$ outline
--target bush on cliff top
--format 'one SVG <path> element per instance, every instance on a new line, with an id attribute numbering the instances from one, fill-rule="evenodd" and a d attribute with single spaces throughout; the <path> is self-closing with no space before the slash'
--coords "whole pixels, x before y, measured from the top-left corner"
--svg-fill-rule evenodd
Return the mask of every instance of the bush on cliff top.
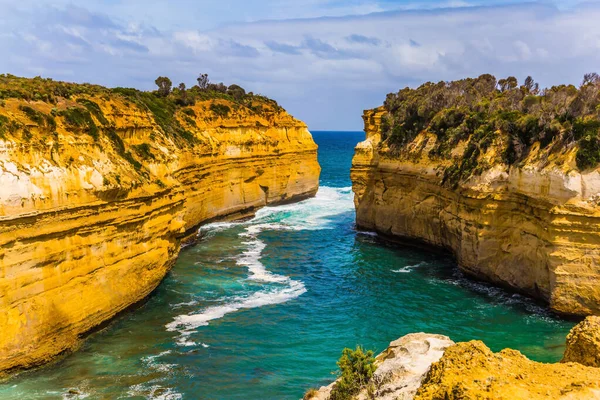
<path id="1" fill-rule="evenodd" d="M 57 122 L 71 132 L 77 134 L 87 134 L 93 138 L 95 146 L 101 146 L 108 141 L 120 157 L 129 163 L 142 175 L 146 175 L 142 162 L 155 159 L 157 152 L 153 151 L 153 142 L 130 146 L 122 139 L 115 125 L 114 115 L 104 114 L 100 105 L 111 107 L 115 115 L 119 115 L 118 103 L 133 104 L 148 112 L 163 133 L 180 146 L 190 146 L 199 143 L 199 139 L 189 130 L 197 129 L 196 120 L 200 118 L 191 107 L 198 101 L 210 101 L 210 107 L 202 107 L 209 112 L 208 118 L 227 117 L 234 110 L 245 109 L 246 114 L 256 114 L 268 119 L 282 109 L 275 101 L 263 96 L 247 92 L 238 85 L 211 84 L 205 74 L 198 79 L 198 84 L 188 89 L 183 83 L 174 88 L 169 78 L 161 77 L 156 80 L 159 90 L 150 92 L 129 88 L 108 89 L 97 85 L 61 82 L 39 77 L 29 79 L 7 74 L 0 74 L 0 106 L 4 109 L 8 101 L 15 99 L 19 109 L 32 123 L 5 115 L 0 115 L 0 139 L 19 139 L 31 144 L 42 145 L 51 139 L 54 149 L 58 149 Z M 52 103 L 50 114 L 44 112 L 49 108 L 39 103 Z"/>
<path id="2" fill-rule="evenodd" d="M 427 83 L 415 89 L 405 88 L 396 93 L 389 93 L 384 104 L 386 112 L 382 120 L 382 135 L 393 151 L 399 152 L 423 130 L 433 133 L 438 139 L 435 146 L 430 152 L 431 157 L 450 158 L 450 152 L 460 141 L 467 141 L 468 157 L 463 157 L 463 163 L 452 167 L 445 175 L 445 179 L 454 183 L 475 173 L 479 165 L 476 158 L 486 150 L 497 137 L 497 131 L 507 134 L 508 138 L 503 145 L 502 160 L 509 165 L 521 162 L 528 154 L 534 143 L 539 142 L 542 149 L 553 144 L 549 151 L 561 151 L 574 142 L 578 144 L 577 167 L 581 170 L 598 165 L 600 161 L 600 77 L 596 74 L 587 74 L 579 88 L 572 85 L 563 85 L 541 90 L 530 76 L 520 87 L 515 77 L 498 80 L 491 74 L 452 82 Z"/>
<path id="3" fill-rule="evenodd" d="M 275 100 L 251 92 L 247 93 L 243 88 L 238 85 L 227 86 L 222 83 L 218 84 L 209 83 L 207 75 L 200 75 L 205 77 L 206 81 L 198 80 L 203 86 L 195 85 L 187 90 L 184 83 L 172 89 L 170 79 L 166 77 L 160 77 L 156 80 L 158 88 L 153 92 L 146 92 L 130 88 L 116 88 L 112 89 L 86 83 L 81 84 L 57 81 L 47 78 L 36 77 L 31 79 L 19 77 L 9 74 L 0 74 L 0 100 L 13 98 L 28 101 L 40 101 L 55 104 L 61 99 L 70 99 L 74 97 L 79 97 L 77 101 L 95 115 L 91 104 L 81 97 L 88 96 L 106 97 L 117 94 L 126 98 L 143 101 L 136 101 L 136 104 L 166 106 L 171 111 L 191 105 L 198 101 L 222 99 L 246 108 L 250 111 L 260 115 L 268 111 L 278 112 L 283 110 Z M 155 115 L 157 108 L 149 108 Z M 152 97 L 160 99 L 153 101 Z"/>
<path id="4" fill-rule="evenodd" d="M 371 350 L 365 351 L 360 345 L 354 350 L 347 348 L 344 349 L 340 358 L 337 363 L 339 370 L 339 378 L 332 390 L 330 396 L 330 400 L 347 400 L 351 399 L 363 389 L 369 385 L 376 369 L 374 354 Z"/>

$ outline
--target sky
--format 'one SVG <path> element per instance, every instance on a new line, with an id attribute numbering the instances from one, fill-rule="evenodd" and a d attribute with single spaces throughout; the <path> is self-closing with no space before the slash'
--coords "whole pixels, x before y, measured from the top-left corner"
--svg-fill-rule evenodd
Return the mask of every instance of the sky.
<path id="1" fill-rule="evenodd" d="M 155 88 L 154 81 L 158 75 L 168 76 L 175 84 L 183 82 L 190 87 L 200 73 L 208 73 L 210 81 L 240 84 L 248 90 L 274 98 L 294 116 L 306 122 L 311 130 L 362 130 L 362 110 L 382 104 L 386 94 L 408 86 L 415 87 L 427 81 L 451 80 L 491 73 L 499 77 L 515 76 L 521 81 L 530 74 L 543 86 L 580 83 L 584 73 L 600 71 L 600 1 L 588 1 L 442 0 L 180 0 L 163 1 L 141 0 L 0 0 L 0 72 L 29 77 L 40 76 L 66 81 L 95 83 L 111 87 L 120 86 L 149 90 Z"/>

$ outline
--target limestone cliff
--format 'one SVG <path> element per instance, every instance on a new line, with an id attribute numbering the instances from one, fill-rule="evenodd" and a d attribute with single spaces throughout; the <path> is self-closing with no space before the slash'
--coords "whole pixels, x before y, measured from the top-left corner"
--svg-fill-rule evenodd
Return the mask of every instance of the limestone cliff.
<path id="1" fill-rule="evenodd" d="M 197 92 L 196 100 L 180 104 L 152 93 L 69 84 L 36 78 L 32 80 L 0 76 L 0 333 L 0 371 L 30 367 L 46 362 L 62 352 L 75 348 L 83 335 L 149 294 L 160 282 L 177 258 L 182 238 L 194 233 L 199 224 L 213 219 L 245 216 L 262 206 L 303 199 L 316 194 L 320 170 L 316 155 L 317 147 L 305 124 L 293 118 L 272 101 L 260 96 L 245 96 L 241 101 L 225 94 Z"/>
<path id="2" fill-rule="evenodd" d="M 395 237 L 417 240 L 450 250 L 455 256 L 461 269 L 469 275 L 520 291 L 547 301 L 552 309 L 560 313 L 581 315 L 600 314 L 600 173 L 597 167 L 585 167 L 595 160 L 597 150 L 586 143 L 597 144 L 597 116 L 586 116 L 547 127 L 541 122 L 552 118 L 543 113 L 548 101 L 532 95 L 522 97 L 527 88 L 513 89 L 516 93 L 500 92 L 492 87 L 488 96 L 474 105 L 453 108 L 451 104 L 463 102 L 460 96 L 447 101 L 440 112 L 420 125 L 413 106 L 391 104 L 364 113 L 366 140 L 356 147 L 351 174 L 359 227 Z M 492 110 L 501 107 L 510 95 L 524 100 L 515 103 L 515 111 L 496 113 L 492 123 L 487 120 Z M 390 121 L 396 107 L 409 107 L 408 116 L 391 129 Z M 521 108 L 528 101 L 537 101 L 540 106 L 539 118 Z M 573 88 L 568 90 L 576 104 L 581 93 Z M 407 89 L 397 95 L 404 99 L 414 93 Z M 453 84 L 440 84 L 440 90 L 451 90 Z M 427 107 L 436 94 L 421 103 Z M 565 94 L 564 104 L 571 99 Z M 476 90 L 482 78 L 474 86 Z"/>

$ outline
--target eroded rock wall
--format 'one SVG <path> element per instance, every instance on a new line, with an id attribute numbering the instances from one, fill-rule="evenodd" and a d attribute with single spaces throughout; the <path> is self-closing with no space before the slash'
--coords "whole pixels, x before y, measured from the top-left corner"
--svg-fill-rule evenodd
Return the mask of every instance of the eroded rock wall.
<path id="1" fill-rule="evenodd" d="M 83 96 L 101 109 L 92 119 L 103 130 L 96 137 L 74 128 L 60 112 L 82 106 L 73 99 L 60 99 L 57 104 L 10 99 L 0 103 L 0 113 L 16 133 L 1 135 L 0 146 L 0 333 L 0 371 L 35 366 L 76 347 L 85 333 L 147 296 L 160 282 L 176 259 L 182 238 L 194 232 L 199 224 L 213 219 L 245 216 L 265 205 L 298 200 L 314 195 L 317 190 L 320 169 L 317 160 L 317 147 L 305 125 L 278 108 L 258 114 L 219 99 L 213 102 L 231 107 L 227 116 L 213 114 L 210 101 L 200 102 L 175 114 L 185 128 L 184 137 L 165 131 L 149 111 L 118 96 Z M 34 122 L 23 110 L 23 104 L 45 115 L 57 115 L 52 130 L 42 121 Z"/>
<path id="2" fill-rule="evenodd" d="M 351 174 L 359 227 L 402 238 L 413 239 L 450 250 L 456 257 L 461 269 L 472 276 L 506 286 L 547 301 L 552 309 L 560 313 L 581 315 L 600 314 L 600 208 L 597 201 L 600 190 L 600 174 L 595 170 L 582 173 L 574 169 L 575 148 L 567 149 L 553 159 L 539 159 L 535 147 L 524 162 L 510 168 L 503 164 L 491 164 L 481 173 L 455 186 L 442 183 L 443 170 L 453 161 L 429 157 L 429 151 L 435 144 L 435 136 L 423 131 L 399 153 L 392 150 L 381 140 L 380 123 L 384 110 L 380 108 L 364 112 L 366 139 L 356 147 Z M 491 145 L 481 159 L 494 160 L 497 146 Z M 464 145 L 460 144 L 452 151 L 458 160 L 463 153 Z"/>

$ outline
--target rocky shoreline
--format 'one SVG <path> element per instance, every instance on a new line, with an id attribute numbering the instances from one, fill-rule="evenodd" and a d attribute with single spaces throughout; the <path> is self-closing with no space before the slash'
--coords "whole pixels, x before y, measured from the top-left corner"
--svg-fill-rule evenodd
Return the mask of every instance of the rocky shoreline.
<path id="1" fill-rule="evenodd" d="M 372 379 L 374 390 L 363 389 L 355 398 L 360 399 L 390 400 L 473 399 L 521 399 L 525 400 L 550 399 L 600 399 L 600 317 L 590 317 L 573 328 L 567 339 L 564 358 L 560 363 L 550 364 L 531 361 L 516 350 L 506 349 L 494 354 L 482 341 L 455 343 L 446 336 L 422 333 L 410 334 L 390 343 L 389 347 L 376 357 L 377 368 Z M 327 400 L 336 382 L 317 391 L 304 399 Z"/>

